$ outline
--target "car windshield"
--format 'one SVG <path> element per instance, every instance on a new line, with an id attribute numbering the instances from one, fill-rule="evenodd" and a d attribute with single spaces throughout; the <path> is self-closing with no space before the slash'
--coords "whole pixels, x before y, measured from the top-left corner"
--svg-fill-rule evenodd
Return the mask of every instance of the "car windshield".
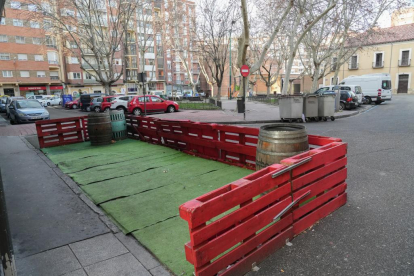
<path id="1" fill-rule="evenodd" d="M 39 102 L 35 101 L 17 101 L 16 104 L 17 109 L 34 108 L 42 108 L 42 107 Z"/>

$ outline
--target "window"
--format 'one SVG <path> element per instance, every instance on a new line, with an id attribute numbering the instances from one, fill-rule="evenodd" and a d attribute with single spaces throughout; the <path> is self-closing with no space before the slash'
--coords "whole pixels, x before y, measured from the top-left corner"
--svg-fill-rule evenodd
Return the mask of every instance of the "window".
<path id="1" fill-rule="evenodd" d="M 61 9 L 61 15 L 64 16 L 70 16 L 74 17 L 75 15 L 75 11 L 67 9 Z"/>
<path id="2" fill-rule="evenodd" d="M 148 47 L 147 49 L 147 53 L 154 53 L 154 47 Z"/>
<path id="3" fill-rule="evenodd" d="M 73 64 L 79 64 L 79 61 L 77 57 L 71 57 L 70 59 L 70 63 Z"/>
<path id="4" fill-rule="evenodd" d="M 51 12 L 51 8 L 49 3 L 43 2 L 42 1 L 41 7 L 42 5 L 42 10 L 47 13 L 50 13 Z"/>
<path id="5" fill-rule="evenodd" d="M 40 45 L 42 42 L 41 38 L 34 38 L 36 37 L 32 38 L 33 44 L 38 45 Z"/>
<path id="6" fill-rule="evenodd" d="M 171 57 L 171 53 L 170 50 L 165 51 L 167 52 L 167 57 Z"/>
<path id="7" fill-rule="evenodd" d="M 116 8 L 117 6 L 117 2 L 114 0 L 109 0 L 109 6 L 113 8 Z"/>
<path id="8" fill-rule="evenodd" d="M 30 75 L 29 71 L 20 71 L 20 76 L 23 77 L 30 77 Z"/>
<path id="9" fill-rule="evenodd" d="M 8 78 L 13 77 L 13 72 L 11 71 L 2 71 L 2 75 L 4 78 Z"/>
<path id="10" fill-rule="evenodd" d="M 47 53 L 48 63 L 51 64 L 58 64 L 58 57 L 57 52 L 49 51 Z"/>
<path id="11" fill-rule="evenodd" d="M 35 55 L 35 61 L 44 61 L 44 59 L 43 55 Z"/>
<path id="12" fill-rule="evenodd" d="M 73 79 L 81 79 L 81 73 L 79 72 L 75 72 L 71 73 L 73 74 Z"/>
<path id="13" fill-rule="evenodd" d="M 28 10 L 31 11 L 36 12 L 37 10 L 37 6 L 34 4 L 29 4 L 28 6 Z"/>
<path id="14" fill-rule="evenodd" d="M 333 58 L 332 59 L 331 70 L 332 72 L 336 71 L 337 65 L 337 58 L 335 57 Z"/>
<path id="15" fill-rule="evenodd" d="M 25 43 L 25 37 L 21 36 L 16 36 L 15 39 L 16 39 L 16 43 L 23 44 Z"/>
<path id="16" fill-rule="evenodd" d="M 23 27 L 23 20 L 17 19 L 13 19 L 13 26 Z"/>
<path id="17" fill-rule="evenodd" d="M 78 46 L 76 42 L 72 41 L 68 43 L 70 43 L 70 48 L 74 49 L 78 48 Z"/>
<path id="18" fill-rule="evenodd" d="M 44 20 L 43 23 L 43 29 L 46 30 L 50 30 L 52 25 L 51 21 L 49 20 Z"/>
<path id="19" fill-rule="evenodd" d="M 46 36 L 46 46 L 49 47 L 56 47 L 56 45 L 54 37 L 48 36 Z"/>
<path id="20" fill-rule="evenodd" d="M 53 80 L 59 80 L 59 72 L 53 71 L 51 71 L 50 74 L 50 79 Z"/>
<path id="21" fill-rule="evenodd" d="M 5 25 L 5 18 L 4 17 L 0 19 L 0 25 Z"/>
<path id="22" fill-rule="evenodd" d="M 21 3 L 16 1 L 12 1 L 11 4 L 11 8 L 14 9 L 21 9 Z"/>
<path id="23" fill-rule="evenodd" d="M 382 83 L 382 89 L 388 90 L 391 89 L 391 81 L 387 80 L 383 80 Z"/>
<path id="24" fill-rule="evenodd" d="M 10 54 L 8 53 L 0 53 L 0 60 L 10 60 Z"/>
<path id="25" fill-rule="evenodd" d="M 401 57 L 400 64 L 398 65 L 403 66 L 410 66 L 410 50 L 405 50 L 401 51 Z"/>
<path id="26" fill-rule="evenodd" d="M 8 42 L 8 38 L 7 35 L 0 35 L 0 42 Z"/>
<path id="27" fill-rule="evenodd" d="M 94 79 L 92 75 L 86 72 L 84 75 L 85 77 L 85 79 L 90 80 Z"/>
<path id="28" fill-rule="evenodd" d="M 39 22 L 30 21 L 30 27 L 32 28 L 36 28 L 36 29 L 40 28 L 40 26 Z"/>
<path id="29" fill-rule="evenodd" d="M 45 71 L 37 71 L 37 77 L 40 78 L 46 77 L 46 75 Z"/>
<path id="30" fill-rule="evenodd" d="M 167 61 L 167 69 L 171 70 L 171 61 Z"/>
<path id="31" fill-rule="evenodd" d="M 160 98 L 156 97 L 151 97 L 152 102 L 157 103 L 163 102 L 162 101 Z"/>
<path id="32" fill-rule="evenodd" d="M 154 59 L 148 59 L 148 65 L 154 65 L 155 63 Z"/>
<path id="33" fill-rule="evenodd" d="M 352 56 L 350 61 L 350 65 L 349 69 L 357 69 L 358 67 L 358 57 L 359 56 L 355 55 L 353 56 Z"/>
<path id="34" fill-rule="evenodd" d="M 373 65 L 374 68 L 379 68 L 383 67 L 383 55 L 384 57 L 383 53 L 375 53 L 374 67 Z"/>
<path id="35" fill-rule="evenodd" d="M 18 60 L 23 61 L 27 61 L 28 59 L 27 54 L 18 54 Z"/>

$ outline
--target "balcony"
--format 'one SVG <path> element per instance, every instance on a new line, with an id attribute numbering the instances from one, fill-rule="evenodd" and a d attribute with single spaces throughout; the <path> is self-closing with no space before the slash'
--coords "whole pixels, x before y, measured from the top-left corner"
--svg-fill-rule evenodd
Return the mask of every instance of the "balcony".
<path id="1" fill-rule="evenodd" d="M 126 66 L 127 69 L 131 69 L 132 68 L 133 69 L 137 69 L 138 67 L 137 63 L 133 63 L 129 64 L 127 61 Z"/>
<path id="2" fill-rule="evenodd" d="M 83 70 L 84 69 L 86 70 L 97 69 L 98 65 L 99 64 L 92 64 L 90 65 L 86 63 L 82 63 Z M 110 66 L 107 64 L 101 64 L 100 66 L 102 71 L 104 68 L 108 68 Z"/>
<path id="3" fill-rule="evenodd" d="M 351 63 L 348 65 L 348 69 L 351 70 L 357 70 L 359 67 L 359 63 Z"/>
<path id="4" fill-rule="evenodd" d="M 59 80 L 60 79 L 59 76 L 50 76 L 50 80 L 53 81 Z"/>
<path id="5" fill-rule="evenodd" d="M 407 67 L 411 66 L 411 59 L 403 59 L 398 61 L 398 66 L 401 67 Z"/>
<path id="6" fill-rule="evenodd" d="M 376 68 L 383 68 L 384 66 L 384 65 L 383 61 L 375 61 L 374 63 L 373 61 L 373 66 L 371 67 Z"/>
<path id="7" fill-rule="evenodd" d="M 47 47 L 57 49 L 57 45 L 53 44 L 46 44 Z"/>
<path id="8" fill-rule="evenodd" d="M 59 68 L 59 62 L 56 60 L 48 60 L 49 68 Z"/>
<path id="9" fill-rule="evenodd" d="M 158 78 L 156 79 L 164 81 L 165 80 L 165 76 L 158 76 Z"/>

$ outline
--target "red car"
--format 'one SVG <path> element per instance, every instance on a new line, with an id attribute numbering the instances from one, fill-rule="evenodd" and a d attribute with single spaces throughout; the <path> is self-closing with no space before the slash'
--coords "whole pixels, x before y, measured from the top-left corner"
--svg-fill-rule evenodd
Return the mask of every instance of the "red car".
<path id="1" fill-rule="evenodd" d="M 76 99 L 65 103 L 65 108 L 73 109 L 77 109 L 79 106 L 79 99 Z"/>
<path id="2" fill-rule="evenodd" d="M 148 113 L 155 112 L 167 112 L 172 113 L 179 110 L 179 106 L 176 102 L 163 99 L 157 96 L 145 96 L 146 100 L 146 110 Z M 140 116 L 144 111 L 144 96 L 135 96 L 128 104 L 128 111 L 135 115 Z"/>
<path id="3" fill-rule="evenodd" d="M 101 103 L 100 110 L 104 112 L 108 112 L 110 109 L 112 101 L 116 98 L 113 96 L 106 96 L 101 99 L 103 99 Z"/>

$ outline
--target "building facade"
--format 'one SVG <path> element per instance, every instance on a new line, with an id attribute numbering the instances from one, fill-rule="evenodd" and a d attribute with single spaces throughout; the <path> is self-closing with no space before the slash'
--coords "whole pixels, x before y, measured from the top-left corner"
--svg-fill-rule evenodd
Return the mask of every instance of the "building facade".
<path id="1" fill-rule="evenodd" d="M 350 58 L 348 63 L 340 67 L 338 78 L 338 84 L 343 79 L 352 75 L 363 75 L 377 73 L 386 73 L 390 74 L 392 82 L 392 90 L 393 94 L 402 93 L 414 94 L 414 84 L 413 80 L 414 72 L 414 66 L 412 62 L 412 53 L 414 49 L 414 24 L 408 24 L 397 26 L 384 29 L 376 36 L 371 39 L 357 52 Z M 330 85 L 334 84 L 334 72 L 332 72 L 323 79 L 323 85 Z"/>

